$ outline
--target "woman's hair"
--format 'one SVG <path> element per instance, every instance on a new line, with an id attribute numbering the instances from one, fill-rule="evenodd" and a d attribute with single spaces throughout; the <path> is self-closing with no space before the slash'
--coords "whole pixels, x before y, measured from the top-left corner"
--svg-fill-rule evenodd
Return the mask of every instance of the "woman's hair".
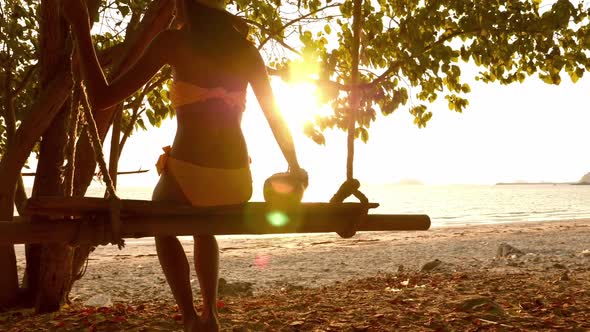
<path id="1" fill-rule="evenodd" d="M 187 18 L 193 35 L 196 47 L 212 54 L 220 55 L 224 54 L 236 56 L 236 52 L 242 50 L 249 42 L 246 37 L 248 33 L 246 24 L 239 21 L 240 19 L 223 10 L 212 8 L 201 4 L 195 0 L 185 0 L 185 5 Z"/>

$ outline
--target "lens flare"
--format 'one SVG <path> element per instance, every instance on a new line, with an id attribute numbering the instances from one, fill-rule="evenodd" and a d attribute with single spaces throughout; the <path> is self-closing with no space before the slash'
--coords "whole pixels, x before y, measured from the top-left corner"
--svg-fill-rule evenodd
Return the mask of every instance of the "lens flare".
<path id="1" fill-rule="evenodd" d="M 269 255 L 261 254 L 257 254 L 255 257 L 254 262 L 254 266 L 259 269 L 263 269 L 267 267 L 269 265 L 270 261 L 270 257 Z"/>
<path id="2" fill-rule="evenodd" d="M 272 189 L 278 193 L 285 194 L 289 193 L 293 191 L 293 185 L 280 181 L 276 181 L 271 183 Z"/>
<path id="3" fill-rule="evenodd" d="M 267 212 L 266 218 L 267 220 L 272 226 L 279 227 L 286 225 L 289 221 L 289 217 L 284 213 L 280 211 L 273 211 L 268 213 Z"/>

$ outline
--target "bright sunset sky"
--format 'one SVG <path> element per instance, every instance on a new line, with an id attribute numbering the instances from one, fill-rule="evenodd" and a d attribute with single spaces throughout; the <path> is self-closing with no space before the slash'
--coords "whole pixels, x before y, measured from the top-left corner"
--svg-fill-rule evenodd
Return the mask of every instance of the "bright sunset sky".
<path id="1" fill-rule="evenodd" d="M 489 184 L 514 181 L 578 181 L 590 168 L 590 72 L 576 84 L 572 84 L 566 74 L 560 86 L 546 85 L 534 77 L 527 79 L 524 84 L 501 85 L 480 83 L 473 80 L 474 68 L 462 64 L 463 81 L 470 84 L 472 92 L 467 95 L 470 104 L 462 115 L 448 110 L 443 94 L 436 103 L 428 106 L 434 115 L 426 128 L 420 129 L 413 124 L 407 105 L 388 117 L 379 116 L 369 130 L 370 136 L 369 144 L 356 141 L 355 177 L 365 183 L 393 183 L 406 179 L 419 180 L 427 184 Z M 284 115 L 292 127 L 300 162 L 310 175 L 310 185 L 305 197 L 313 197 L 315 192 L 326 201 L 346 177 L 346 133 L 338 131 L 326 133 L 327 142 L 326 146 L 318 146 L 302 134 L 303 121 L 317 113 L 327 111 L 315 102 L 314 89 L 311 85 L 294 87 L 275 79 L 273 84 L 278 102 Z M 172 143 L 176 126 L 175 119 L 166 121 L 161 128 L 151 128 L 147 131 L 134 134 L 126 144 L 118 170 L 126 171 L 149 169 L 147 174 L 119 176 L 119 187 L 154 187 L 158 178 L 154 166 L 162 147 Z M 243 127 L 251 156 L 255 190 L 261 189 L 264 179 L 276 172 L 285 171 L 287 167 L 253 94 L 249 92 Z M 109 137 L 103 151 L 108 155 Z M 554 1 L 547 1 L 547 7 Z"/>
<path id="2" fill-rule="evenodd" d="M 534 78 L 527 79 L 524 84 L 505 85 L 477 83 L 464 77 L 473 89 L 468 98 L 471 103 L 462 115 L 448 110 L 443 96 L 439 96 L 437 103 L 430 106 L 434 115 L 426 128 L 418 129 L 405 108 L 387 117 L 380 116 L 370 129 L 370 140 L 368 144 L 356 141 L 355 177 L 366 183 L 390 183 L 405 179 L 417 179 L 428 184 L 488 184 L 511 181 L 578 181 L 590 168 L 590 75 L 573 85 L 566 77 L 560 86 L 547 85 Z M 326 146 L 318 146 L 301 133 L 303 112 L 309 116 L 322 110 L 315 105 L 312 86 L 293 88 L 277 79 L 273 83 L 278 101 L 282 111 L 291 124 L 301 165 L 309 171 L 311 187 L 328 187 L 334 192 L 345 177 L 346 153 L 345 132 L 328 132 Z M 119 170 L 151 169 L 147 175 L 120 176 L 120 186 L 150 186 L 156 183 L 157 177 L 153 166 L 160 152 L 160 147 L 172 143 L 176 120 L 169 120 L 161 127 L 134 135 L 125 148 Z M 264 179 L 274 173 L 286 170 L 286 164 L 252 94 L 250 94 L 243 122 L 243 127 L 250 151 L 255 186 L 260 186 Z"/>

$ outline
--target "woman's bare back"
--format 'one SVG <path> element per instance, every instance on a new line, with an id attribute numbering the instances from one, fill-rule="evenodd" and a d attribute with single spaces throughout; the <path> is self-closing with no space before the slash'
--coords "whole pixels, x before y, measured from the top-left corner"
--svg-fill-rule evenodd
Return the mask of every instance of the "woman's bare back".
<path id="1" fill-rule="evenodd" d="M 249 160 L 245 141 L 241 129 L 242 114 L 244 105 L 237 107 L 229 104 L 222 98 L 212 98 L 181 106 L 176 108 L 178 127 L 171 154 L 175 158 L 206 167 L 219 168 L 240 168 L 248 166 Z M 242 55 L 226 55 L 219 57 L 212 57 L 195 47 L 195 40 L 188 31 L 179 30 L 177 40 L 178 47 L 175 57 L 171 61 L 175 81 L 202 89 L 212 89 L 221 88 L 228 92 L 246 92 L 248 82 L 247 61 Z"/>

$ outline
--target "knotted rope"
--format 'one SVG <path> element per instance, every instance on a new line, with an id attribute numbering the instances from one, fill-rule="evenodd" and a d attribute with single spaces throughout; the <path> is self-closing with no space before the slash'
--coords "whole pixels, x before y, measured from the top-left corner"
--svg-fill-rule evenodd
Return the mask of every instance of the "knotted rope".
<path id="1" fill-rule="evenodd" d="M 83 107 L 84 115 L 86 121 L 85 128 L 90 139 L 91 145 L 107 188 L 107 194 L 110 201 L 110 209 L 111 237 L 109 242 L 117 245 L 121 250 L 124 246 L 124 241 L 121 237 L 121 220 L 120 216 L 121 202 L 118 197 L 104 157 L 102 146 L 96 125 L 84 86 L 82 84 L 81 93 L 81 102 Z"/>
<path id="2" fill-rule="evenodd" d="M 347 198 L 353 194 L 361 203 L 369 203 L 368 198 L 359 190 L 360 186 L 360 182 L 356 179 L 348 179 L 340 186 L 338 190 L 333 196 L 330 202 L 343 202 Z"/>
<path id="3" fill-rule="evenodd" d="M 352 65 L 351 82 L 352 88 L 349 95 L 350 105 L 348 116 L 347 147 L 347 178 L 330 200 L 331 203 L 340 203 L 353 194 L 362 204 L 369 204 L 368 198 L 359 190 L 360 186 L 360 182 L 354 178 L 353 173 L 354 149 L 354 145 L 356 126 L 356 117 L 360 104 L 359 91 L 358 87 L 359 75 L 358 69 L 359 65 L 360 36 L 362 19 L 362 0 L 354 0 L 353 15 L 353 43 L 351 51 L 352 53 Z M 342 237 L 346 238 L 351 237 L 356 233 L 354 225 L 351 229 L 337 233 Z"/>

